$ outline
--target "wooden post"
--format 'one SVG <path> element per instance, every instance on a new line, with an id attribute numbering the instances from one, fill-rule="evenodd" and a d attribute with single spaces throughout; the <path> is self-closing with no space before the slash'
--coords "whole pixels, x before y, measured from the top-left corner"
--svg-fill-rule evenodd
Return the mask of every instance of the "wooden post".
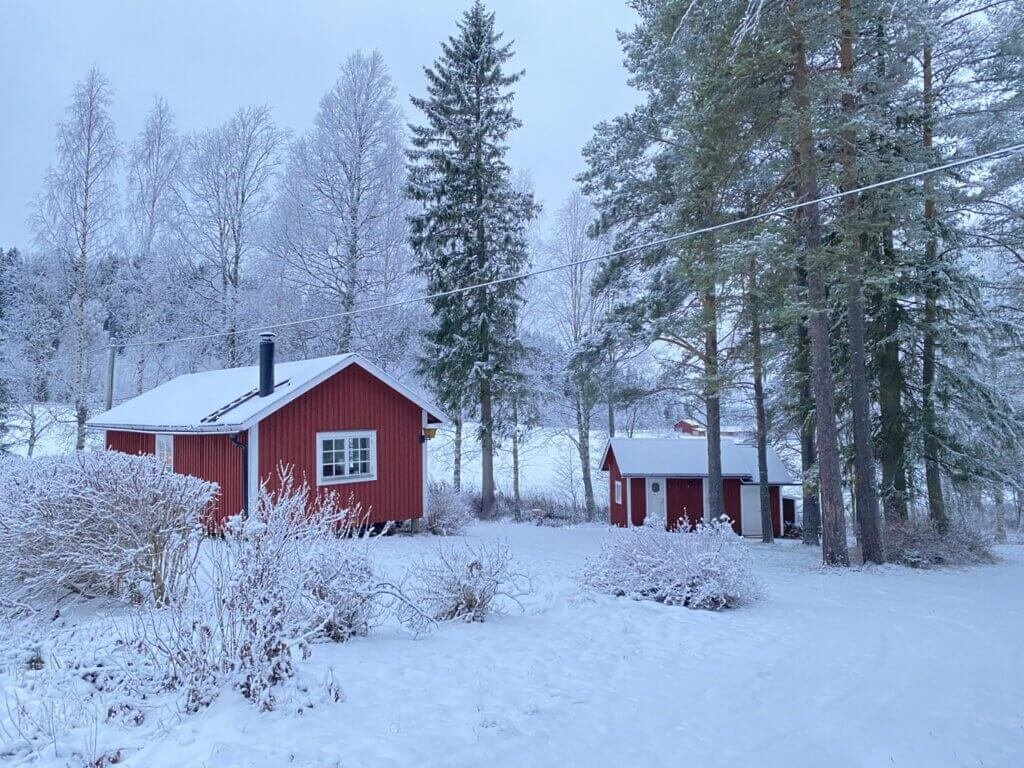
<path id="1" fill-rule="evenodd" d="M 105 405 L 108 412 L 113 406 L 113 394 L 115 367 L 116 350 L 111 338 L 111 342 L 108 347 L 108 359 L 107 382 Z"/>

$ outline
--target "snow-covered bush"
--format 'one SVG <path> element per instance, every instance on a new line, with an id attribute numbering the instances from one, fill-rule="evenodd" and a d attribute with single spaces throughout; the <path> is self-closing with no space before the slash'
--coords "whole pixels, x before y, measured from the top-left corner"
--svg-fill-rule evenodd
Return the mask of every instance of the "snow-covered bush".
<path id="1" fill-rule="evenodd" d="M 105 621 L 67 624 L 62 620 L 33 616 L 17 621 L 17 633 L 0 639 L 0 761 L 13 759 L 18 764 L 103 766 L 117 761 L 121 746 L 115 733 L 107 725 L 133 729 L 147 719 L 146 703 L 134 698 L 124 684 L 125 676 L 120 660 L 114 658 L 111 625 Z"/>
<path id="2" fill-rule="evenodd" d="M 428 490 L 428 499 L 425 522 L 426 529 L 436 535 L 455 535 L 461 533 L 473 520 L 473 502 L 469 495 L 458 490 L 448 483 L 430 483 Z"/>
<path id="3" fill-rule="evenodd" d="M 468 622 L 483 622 L 488 614 L 501 611 L 510 603 L 522 608 L 519 599 L 533 591 L 530 580 L 515 561 L 507 545 L 503 543 L 463 543 L 456 546 L 440 546 L 433 557 L 423 557 L 414 565 L 410 595 L 422 611 L 439 621 L 460 620 Z"/>
<path id="4" fill-rule="evenodd" d="M 400 589 L 377 578 L 372 565 L 372 537 L 358 535 L 367 525 L 357 508 L 342 508 L 329 494 L 311 502 L 307 487 L 295 487 L 289 476 L 283 476 L 280 492 L 262 490 L 250 519 L 232 518 L 226 524 L 222 541 L 210 541 L 201 587 L 185 601 L 164 610 L 139 612 L 126 639 L 142 656 L 140 684 L 181 691 L 185 709 L 192 712 L 210 703 L 227 682 L 262 710 L 275 709 L 283 684 L 296 677 L 296 662 L 308 655 L 310 643 L 324 639 L 341 641 L 367 632 L 396 601 L 406 602 Z"/>
<path id="5" fill-rule="evenodd" d="M 954 519 L 946 533 L 942 535 L 928 519 L 909 520 L 887 520 L 885 534 L 886 555 L 889 562 L 916 568 L 926 568 L 940 566 L 970 565 L 994 562 L 995 558 L 992 552 L 992 538 L 979 528 L 964 520 Z"/>
<path id="6" fill-rule="evenodd" d="M 159 604 L 175 598 L 191 572 L 202 536 L 201 515 L 216 493 L 216 486 L 193 477 L 174 474 L 163 462 L 151 457 L 102 451 L 4 462 L 0 469 L 0 589 L 9 603 L 28 607 L 68 591 L 88 597 L 105 596 L 136 600 L 151 599 Z"/>
<path id="7" fill-rule="evenodd" d="M 690 531 L 671 531 L 650 527 L 641 527 L 612 531 L 599 554 L 587 560 L 579 576 L 580 582 L 585 586 L 607 594 L 702 609 L 718 610 L 737 606 L 759 597 L 762 589 L 753 574 L 748 547 L 727 523 L 714 521 Z"/>

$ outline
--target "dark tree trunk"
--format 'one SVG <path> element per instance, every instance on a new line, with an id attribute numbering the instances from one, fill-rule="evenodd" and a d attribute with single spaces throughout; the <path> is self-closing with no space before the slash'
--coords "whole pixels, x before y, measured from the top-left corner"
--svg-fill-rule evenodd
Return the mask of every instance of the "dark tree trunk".
<path id="1" fill-rule="evenodd" d="M 454 418 L 455 427 L 455 431 L 453 447 L 453 486 L 456 491 L 461 491 L 462 448 L 463 444 L 463 423 L 462 414 L 460 413 Z"/>
<path id="2" fill-rule="evenodd" d="M 512 412 L 513 428 L 511 438 L 511 442 L 513 469 L 513 516 L 517 522 L 521 519 L 520 467 L 519 446 L 518 415 L 518 400 L 513 397 L 512 408 Z"/>
<path id="3" fill-rule="evenodd" d="M 578 390 L 576 398 L 577 444 L 584 488 L 586 516 L 588 520 L 594 519 L 596 512 L 596 505 L 594 494 L 590 454 L 590 434 L 591 414 L 584 403 L 585 397 Z"/>
<path id="4" fill-rule="evenodd" d="M 724 514 L 721 456 L 721 429 L 718 354 L 717 311 L 717 298 L 713 288 L 702 297 L 702 310 L 705 338 L 705 397 L 707 424 L 708 484 L 708 513 L 711 519 L 720 519 Z"/>
<path id="5" fill-rule="evenodd" d="M 847 546 L 834 396 L 834 383 L 830 359 L 827 291 L 821 259 L 822 232 L 819 203 L 812 203 L 800 209 L 801 234 L 807 257 L 811 385 L 815 408 L 820 493 L 822 510 L 823 562 L 830 566 L 849 566 L 849 555 Z M 799 159 L 799 200 L 810 201 L 819 197 L 817 172 L 811 123 L 807 62 L 802 31 L 798 18 L 799 0 L 790 0 L 793 22 L 792 40 L 794 105 L 799 125 L 797 152 Z"/>
<path id="6" fill-rule="evenodd" d="M 607 416 L 608 434 L 609 438 L 615 437 L 616 432 L 614 399 L 610 391 L 609 391 L 607 403 Z"/>
<path id="7" fill-rule="evenodd" d="M 845 236 L 848 345 L 850 362 L 851 394 L 851 428 L 854 451 L 855 485 L 854 490 L 859 528 L 859 542 L 865 562 L 881 563 L 885 561 L 873 452 L 871 418 L 871 405 L 866 369 L 865 321 L 863 299 L 863 251 L 865 243 L 859 232 L 857 195 L 850 194 L 843 198 L 842 205 L 846 228 Z M 853 79 L 855 62 L 854 55 L 855 28 L 851 13 L 852 0 L 840 0 L 840 73 L 844 83 L 840 104 L 846 121 L 841 137 L 843 171 L 841 185 L 843 192 L 855 189 L 858 183 L 856 133 L 854 126 L 857 110 Z"/>
<path id="8" fill-rule="evenodd" d="M 481 515 L 483 519 L 492 519 L 495 513 L 496 503 L 493 459 L 494 455 L 494 427 L 492 394 L 490 381 L 483 377 L 480 382 L 480 414 L 481 420 L 479 432 L 480 436 L 482 477 L 481 482 Z"/>
<path id="9" fill-rule="evenodd" d="M 930 518 L 941 533 L 948 530 L 949 523 L 943 496 L 940 471 L 940 444 L 938 438 L 935 393 L 936 350 L 937 346 L 936 327 L 938 316 L 936 277 L 930 274 L 925 276 L 924 301 L 922 368 L 922 420 L 927 497 Z M 930 155 L 933 145 L 932 47 L 926 43 L 923 53 L 923 99 L 924 103 L 923 144 L 926 155 Z M 928 236 L 925 249 L 925 269 L 932 270 L 937 268 L 938 240 L 935 228 L 936 207 L 931 176 L 927 176 L 924 181 L 925 189 L 924 215 Z"/>
<path id="10" fill-rule="evenodd" d="M 809 336 L 806 317 L 801 319 L 797 327 L 797 344 L 795 363 L 800 389 L 799 409 L 802 481 L 802 538 L 804 544 L 815 546 L 820 544 L 821 517 L 817 476 L 815 436 L 815 412 L 811 388 Z M 806 274 L 802 253 L 798 258 L 797 269 L 797 278 L 802 295 L 806 294 Z"/>
<path id="11" fill-rule="evenodd" d="M 878 371 L 879 405 L 879 452 L 882 480 L 882 499 L 886 519 L 906 519 L 908 515 L 907 479 L 905 458 L 906 448 L 906 416 L 902 401 L 904 381 L 900 357 L 900 344 L 898 336 L 900 324 L 900 311 L 897 297 L 891 291 L 881 297 L 880 310 L 882 325 L 881 338 L 876 346 L 875 363 Z M 896 269 L 891 229 L 885 233 L 882 243 L 882 265 L 888 269 Z"/>
<path id="12" fill-rule="evenodd" d="M 774 543 L 774 536 L 772 521 L 770 491 L 768 480 L 767 451 L 767 418 L 765 405 L 762 336 L 759 289 L 757 283 L 757 268 L 756 257 L 752 257 L 750 267 L 750 284 L 748 289 L 751 332 L 752 369 L 756 422 L 756 437 L 758 457 L 758 471 L 760 510 L 763 543 Z"/>

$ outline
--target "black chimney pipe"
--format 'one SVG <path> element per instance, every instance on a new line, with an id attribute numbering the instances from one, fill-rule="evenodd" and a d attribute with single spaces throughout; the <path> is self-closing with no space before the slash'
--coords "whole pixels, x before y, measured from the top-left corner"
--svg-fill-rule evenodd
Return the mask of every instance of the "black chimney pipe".
<path id="1" fill-rule="evenodd" d="M 260 334 L 259 353 L 259 397 L 266 397 L 274 392 L 274 352 L 275 348 L 274 339 L 274 334 L 270 332 L 264 332 Z"/>

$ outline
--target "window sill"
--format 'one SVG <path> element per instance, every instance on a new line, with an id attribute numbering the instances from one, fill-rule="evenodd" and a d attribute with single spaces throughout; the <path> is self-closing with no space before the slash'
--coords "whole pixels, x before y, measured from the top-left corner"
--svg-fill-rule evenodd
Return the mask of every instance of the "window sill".
<path id="1" fill-rule="evenodd" d="M 340 485 L 374 481 L 378 478 L 375 473 L 374 474 L 353 476 L 333 477 L 318 477 L 317 482 L 318 486 Z"/>

